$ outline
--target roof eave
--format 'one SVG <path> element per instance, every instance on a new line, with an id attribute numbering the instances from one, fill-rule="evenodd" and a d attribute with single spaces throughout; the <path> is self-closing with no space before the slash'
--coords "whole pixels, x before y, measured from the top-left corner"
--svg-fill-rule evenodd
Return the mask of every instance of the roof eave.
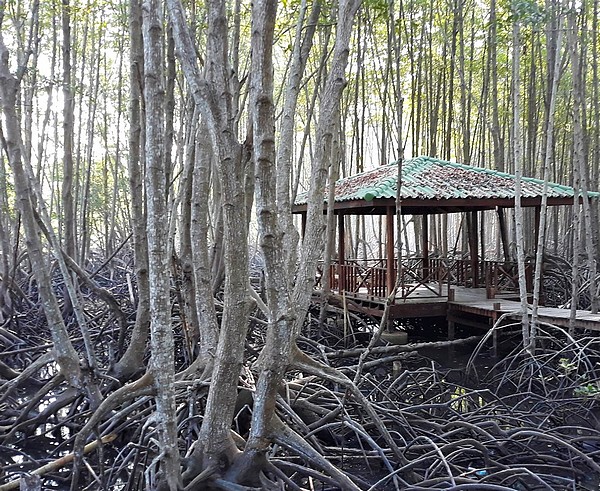
<path id="1" fill-rule="evenodd" d="M 462 198 L 440 199 L 426 199 L 408 198 L 401 201 L 402 214 L 410 215 L 419 214 L 436 214 L 472 211 L 491 210 L 497 207 L 508 208 L 513 208 L 515 203 L 513 198 Z M 337 201 L 334 205 L 334 210 L 336 214 L 347 212 L 347 214 L 369 214 L 373 215 L 386 214 L 388 207 L 396 207 L 396 200 L 392 198 L 380 198 L 369 201 L 359 200 Z M 573 197 L 547 197 L 547 206 L 554 206 L 569 205 L 573 203 Z M 541 196 L 532 198 L 522 198 L 521 203 L 523 207 L 533 207 L 541 205 Z M 292 210 L 294 214 L 306 213 L 308 204 L 298 204 L 293 206 Z M 328 209 L 325 203 L 324 212 Z"/>

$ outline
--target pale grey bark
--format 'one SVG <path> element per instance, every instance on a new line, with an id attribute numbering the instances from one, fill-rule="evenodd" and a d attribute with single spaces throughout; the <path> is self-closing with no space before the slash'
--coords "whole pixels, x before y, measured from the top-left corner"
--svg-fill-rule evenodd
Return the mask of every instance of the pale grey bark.
<path id="1" fill-rule="evenodd" d="M 179 197 L 181 210 L 178 218 L 179 226 L 179 253 L 177 259 L 173 253 L 174 260 L 180 264 L 175 264 L 175 270 L 178 265 L 181 270 L 174 273 L 180 276 L 181 283 L 179 301 L 181 305 L 182 313 L 181 317 L 182 327 L 186 342 L 186 349 L 190 364 L 194 359 L 197 352 L 199 337 L 199 325 L 196 304 L 194 273 L 194 265 L 192 235 L 193 234 L 192 221 L 193 210 L 192 205 L 194 185 L 193 177 L 196 155 L 197 119 L 195 112 L 187 110 L 193 115 L 188 122 L 186 132 L 184 165 L 181 175 Z M 176 220 L 172 218 L 172 225 Z"/>
<path id="2" fill-rule="evenodd" d="M 334 256 L 335 246 L 337 242 L 336 233 L 339 229 L 336 225 L 336 216 L 334 212 L 335 196 L 335 183 L 338 173 L 338 166 L 334 163 L 331 167 L 330 177 L 328 187 L 326 222 L 326 235 L 322 266 L 322 275 L 321 280 L 322 296 L 320 300 L 319 329 L 322 331 L 327 317 L 331 291 L 330 270 Z M 344 258 L 338 257 L 340 263 Z"/>
<path id="3" fill-rule="evenodd" d="M 212 147 L 206 137 L 206 129 L 203 124 L 199 124 L 196 136 L 195 162 L 193 176 L 192 212 L 191 216 L 192 226 L 191 230 L 192 252 L 194 269 L 195 301 L 199 324 L 199 336 L 198 359 L 204 367 L 212 367 L 218 339 L 218 326 L 211 280 L 211 272 L 209 256 L 208 234 L 209 230 L 208 216 L 210 189 L 210 179 L 212 164 Z"/>
<path id="4" fill-rule="evenodd" d="M 10 217 L 7 211 L 9 211 L 7 178 L 5 164 L 5 160 L 2 155 L 0 158 L 0 324 L 4 323 L 7 318 L 12 314 L 12 303 L 10 287 L 11 279 L 11 242 Z M 0 141 L 4 138 L 0 127 Z"/>
<path id="5" fill-rule="evenodd" d="M 491 130 L 493 141 L 493 151 L 495 168 L 500 171 L 504 171 L 505 164 L 504 159 L 504 142 L 500 125 L 498 87 L 497 48 L 497 21 L 496 0 L 491 0 L 490 7 L 489 55 L 491 87 L 492 115 L 492 126 Z"/>
<path id="6" fill-rule="evenodd" d="M 293 301 L 298 307 L 295 323 L 295 334 L 299 332 L 306 316 L 306 309 L 312 293 L 317 264 L 322 254 L 325 228 L 323 213 L 323 200 L 329 165 L 331 144 L 335 127 L 335 115 L 338 111 L 341 95 L 346 83 L 345 73 L 349 52 L 349 42 L 355 15 L 360 4 L 360 0 L 342 0 L 339 4 L 337 28 L 332 60 L 321 98 L 316 136 L 315 153 L 312 160 L 310 185 L 307 200 L 307 224 L 302 245 L 299 268 L 293 294 Z"/>
<path id="7" fill-rule="evenodd" d="M 35 218 L 35 211 L 33 206 L 34 192 L 24 164 L 22 151 L 23 145 L 16 107 L 19 84 L 27 66 L 20 65 L 16 74 L 10 73 L 9 62 L 9 53 L 0 30 L 0 96 L 5 122 L 5 137 L 8 154 L 9 163 L 13 171 L 15 191 L 17 196 L 17 205 L 22 217 L 23 227 L 27 241 L 27 246 L 33 272 L 36 279 L 43 308 L 53 340 L 55 358 L 61 373 L 70 384 L 80 388 L 84 386 L 77 353 L 71 343 L 61 314 L 59 305 L 53 292 L 50 274 L 43 253 L 41 240 Z"/>
<path id="8" fill-rule="evenodd" d="M 572 2 L 567 17 L 568 26 L 567 31 L 567 41 L 572 72 L 573 106 L 573 166 L 577 168 L 583 211 L 583 218 L 581 225 L 580 239 L 582 239 L 587 259 L 587 265 L 589 272 L 589 291 L 591 302 L 591 313 L 598 313 L 597 270 L 592 236 L 592 232 L 598 225 L 593 223 L 588 194 L 588 158 L 586 144 L 586 131 L 584 127 L 585 119 L 585 87 L 583 77 L 583 68 L 580 51 L 583 45 L 580 41 L 576 15 L 578 6 L 577 2 Z M 578 198 L 573 205 L 579 207 Z"/>
<path id="9" fill-rule="evenodd" d="M 132 226 L 135 264 L 135 273 L 138 292 L 136 318 L 130 341 L 125 352 L 115 365 L 112 371 L 117 378 L 125 380 L 144 370 L 144 355 L 149 334 L 150 316 L 148 266 L 148 248 L 146 231 L 145 194 L 143 178 L 144 156 L 140 152 L 143 145 L 144 133 L 142 126 L 142 94 L 144 62 L 142 42 L 142 14 L 140 0 L 130 0 L 129 5 L 130 73 L 129 104 L 129 145 L 128 160 L 131 203 Z M 125 332 L 121 332 L 119 338 L 119 351 L 123 347 Z"/>
<path id="10" fill-rule="evenodd" d="M 213 152 L 217 160 L 218 179 L 221 185 L 223 204 L 225 279 L 223 315 L 204 421 L 201 430 L 197 452 L 205 454 L 204 464 L 208 466 L 219 465 L 223 458 L 231 459 L 236 452 L 235 446 L 230 434 L 230 427 L 237 395 L 237 383 L 243 360 L 243 350 L 249 312 L 247 297 L 248 260 L 247 203 L 244 193 L 245 183 L 246 151 L 236 140 L 235 121 L 237 108 L 233 107 L 235 100 L 231 92 L 230 70 L 228 55 L 227 20 L 225 1 L 212 0 L 207 3 L 208 22 L 205 76 L 200 74 L 193 43 L 183 13 L 183 9 L 179 0 L 169 0 L 167 4 L 172 24 L 177 53 L 194 100 L 205 121 Z"/>
<path id="11" fill-rule="evenodd" d="M 544 182 L 542 196 L 538 237 L 535 260 L 534 287 L 532 305 L 532 314 L 530 324 L 530 342 L 534 350 L 537 336 L 538 310 L 542 281 L 542 264 L 545 251 L 547 203 L 548 185 L 550 177 L 550 170 L 553 154 L 555 123 L 555 114 L 558 84 L 560 79 L 560 57 L 562 33 L 562 19 L 559 13 L 555 23 L 549 21 L 547 32 L 547 39 L 548 65 L 550 72 L 550 84 L 548 88 L 548 102 L 545 129 L 546 138 L 543 165 L 543 178 Z"/>
<path id="12" fill-rule="evenodd" d="M 520 25 L 519 12 L 513 12 L 514 16 L 512 36 L 513 44 L 512 51 L 513 111 L 513 157 L 515 169 L 515 235 L 517 254 L 521 320 L 523 345 L 529 349 L 531 341 L 530 337 L 527 295 L 525 271 L 525 261 L 523 225 L 523 209 L 521 203 L 521 185 L 523 173 L 523 145 L 521 123 L 521 93 L 520 62 Z"/>
<path id="13" fill-rule="evenodd" d="M 73 192 L 74 186 L 73 166 L 74 118 L 74 100 L 72 88 L 71 49 L 71 7 L 68 0 L 62 0 L 62 21 L 63 43 L 62 48 L 63 78 L 62 82 L 63 90 L 63 170 L 62 192 L 63 222 L 63 241 L 66 253 L 72 258 L 76 258 L 75 219 L 75 213 Z"/>
<path id="14" fill-rule="evenodd" d="M 81 186 L 76 185 L 78 200 L 77 198 L 79 216 L 76 227 L 77 231 L 79 262 L 83 265 L 90 245 L 91 235 L 89 227 L 90 223 L 90 197 L 92 182 L 92 171 L 94 163 L 93 153 L 97 132 L 93 130 L 98 113 L 98 104 L 99 98 L 101 57 L 102 43 L 106 41 L 100 33 L 95 46 L 91 42 L 90 71 L 93 81 L 89 91 L 86 104 L 88 111 L 85 151 L 85 160 L 81 160 L 79 155 L 76 175 L 80 176 Z M 78 128 L 84 127 L 82 121 Z M 80 101 L 81 107 L 85 106 Z"/>
<path id="15" fill-rule="evenodd" d="M 306 63 L 313 43 L 313 39 L 321 9 L 319 1 L 314 1 L 309 18 L 305 26 L 306 0 L 302 0 L 300 11 L 296 25 L 296 33 L 290 69 L 285 89 L 284 104 L 281 117 L 279 141 L 276 154 L 277 170 L 277 207 L 284 233 L 283 245 L 287 253 L 287 274 L 292 275 L 296 265 L 296 254 L 298 239 L 298 234 L 293 224 L 291 209 L 291 183 L 293 154 L 296 114 L 296 109 L 303 75 L 306 67 Z"/>
<path id="16" fill-rule="evenodd" d="M 160 447 L 161 480 L 169 490 L 174 491 L 179 488 L 180 477 L 174 382 L 174 343 L 171 320 L 169 249 L 167 202 L 166 203 L 165 109 L 164 67 L 163 46 L 164 38 L 162 9 L 160 0 L 148 0 L 143 9 L 144 86 L 146 142 L 145 151 L 147 168 L 146 177 L 146 203 L 148 212 L 147 223 L 149 264 L 151 329 L 151 352 L 150 370 L 156 392 L 156 425 Z"/>
<path id="17" fill-rule="evenodd" d="M 264 455 L 270 445 L 269 434 L 271 421 L 275 414 L 275 399 L 288 365 L 292 343 L 293 313 L 289 307 L 290 276 L 286 272 L 286 252 L 284 244 L 283 216 L 278 213 L 276 195 L 275 133 L 273 91 L 273 58 L 272 51 L 277 5 L 277 0 L 258 0 L 253 3 L 251 40 L 252 52 L 250 105 L 249 109 L 252 119 L 256 181 L 256 209 L 259 232 L 259 240 L 265 263 L 265 287 L 268 309 L 268 326 L 266 343 L 259 359 L 259 375 L 257 383 L 250 435 L 243 454 L 251 461 Z M 247 465 L 246 471 L 251 473 L 254 465 Z"/>

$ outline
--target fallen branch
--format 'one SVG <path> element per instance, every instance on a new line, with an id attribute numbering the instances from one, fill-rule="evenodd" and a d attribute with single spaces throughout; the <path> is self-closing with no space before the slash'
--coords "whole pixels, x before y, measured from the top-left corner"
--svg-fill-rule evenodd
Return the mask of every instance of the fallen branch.
<path id="1" fill-rule="evenodd" d="M 435 348 L 473 343 L 480 341 L 483 336 L 472 336 L 466 338 L 449 341 L 443 341 L 416 343 L 402 345 L 380 346 L 374 347 L 370 349 L 370 354 L 375 355 L 390 354 L 413 351 L 426 348 Z M 328 358 L 335 358 L 358 357 L 367 349 L 365 348 L 354 348 L 356 349 L 337 350 L 331 353 L 328 353 Z"/>
<path id="2" fill-rule="evenodd" d="M 74 460 L 75 455 L 74 453 L 70 453 L 45 465 L 31 472 L 30 474 L 41 476 L 45 474 L 61 468 L 70 463 Z M 117 435 L 113 433 L 105 436 L 86 445 L 83 450 L 83 453 L 86 454 L 96 449 L 100 443 L 103 445 L 114 441 L 117 437 Z M 21 479 L 17 479 L 0 486 L 0 491 L 7 491 L 19 488 Z"/>

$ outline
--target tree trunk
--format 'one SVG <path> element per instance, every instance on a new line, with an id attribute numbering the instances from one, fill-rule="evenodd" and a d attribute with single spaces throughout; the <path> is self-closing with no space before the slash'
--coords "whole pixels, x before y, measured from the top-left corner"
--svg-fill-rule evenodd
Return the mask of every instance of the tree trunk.
<path id="1" fill-rule="evenodd" d="M 69 0 L 62 0 L 62 23 L 63 41 L 62 52 L 63 74 L 63 167 L 62 193 L 63 219 L 63 242 L 66 253 L 72 258 L 76 258 L 75 225 L 75 215 L 73 191 L 74 187 L 73 152 L 74 106 L 74 100 L 72 88 L 71 49 L 71 27 L 70 22 L 71 16 Z"/>
<path id="2" fill-rule="evenodd" d="M 144 82 L 144 96 L 146 111 L 145 123 L 146 133 L 145 152 L 147 169 L 146 178 L 146 202 L 147 206 L 151 328 L 151 354 L 150 369 L 156 391 L 156 425 L 160 447 L 161 480 L 170 491 L 179 489 L 180 474 L 174 383 L 174 342 L 171 323 L 170 280 L 170 261 L 168 229 L 165 225 L 168 220 L 166 197 L 165 134 L 165 101 L 163 43 L 163 18 L 160 0 L 150 0 L 143 10 Z"/>
<path id="3" fill-rule="evenodd" d="M 259 360 L 260 371 L 256 388 L 251 430 L 238 471 L 242 473 L 241 482 L 253 482 L 254 486 L 259 484 L 255 463 L 264 458 L 270 444 L 269 437 L 271 422 L 275 415 L 275 405 L 276 397 L 289 362 L 292 339 L 293 317 L 289 304 L 290 278 L 286 271 L 286 252 L 284 248 L 283 218 L 278 216 L 276 197 L 275 139 L 273 91 L 273 58 L 272 51 L 277 5 L 277 0 L 257 0 L 252 7 L 252 68 L 250 110 L 252 121 L 256 175 L 256 208 L 259 231 L 259 239 L 265 262 L 265 280 L 267 303 L 269 309 L 267 339 Z"/>
<path id="4" fill-rule="evenodd" d="M 298 240 L 298 234 L 294 227 L 292 218 L 290 194 L 291 186 L 291 171 L 293 147 L 290 143 L 294 139 L 296 108 L 302 80 L 321 8 L 319 0 L 314 2 L 307 24 L 304 26 L 304 20 L 306 8 L 306 0 L 303 0 L 301 10 L 296 27 L 296 35 L 290 71 L 286 86 L 284 106 L 281 118 L 280 134 L 276 160 L 277 164 L 277 204 L 279 216 L 282 221 L 284 247 L 287 252 L 288 275 L 293 273 L 296 263 L 296 252 Z"/>
<path id="5" fill-rule="evenodd" d="M 585 90 L 580 51 L 582 49 L 578 37 L 578 31 L 576 14 L 577 6 L 573 1 L 567 17 L 568 21 L 567 37 L 572 73 L 573 95 L 573 167 L 577 166 L 581 196 L 583 201 L 583 218 L 580 222 L 581 229 L 580 236 L 584 242 L 589 274 L 589 291 L 591 302 L 591 312 L 595 314 L 598 310 L 598 293 L 596 288 L 597 282 L 596 276 L 597 270 L 593 242 L 593 232 L 598 226 L 593 222 L 588 195 L 588 158 L 586 145 L 585 114 Z M 574 206 L 579 207 L 579 205 L 576 192 L 576 201 Z"/>
<path id="6" fill-rule="evenodd" d="M 212 369 L 218 338 L 218 325 L 211 279 L 211 273 L 208 249 L 208 202 L 207 198 L 210 194 L 210 177 L 212 165 L 212 148 L 206 136 L 207 131 L 203 124 L 199 124 L 196 139 L 195 163 L 193 177 L 192 218 L 192 250 L 194 270 L 195 298 L 199 324 L 199 344 L 197 360 L 210 369 Z"/>
<path id="7" fill-rule="evenodd" d="M 237 393 L 237 383 L 241 368 L 249 309 L 247 298 L 248 273 L 247 204 L 244 193 L 246 160 L 244 148 L 235 139 L 235 120 L 229 81 L 227 22 L 224 1 L 214 0 L 208 3 L 207 61 L 206 78 L 200 76 L 194 46 L 184 19 L 181 3 L 177 0 L 169 0 L 168 5 L 177 50 L 186 78 L 195 101 L 206 122 L 214 153 L 217 157 L 218 177 L 222 188 L 225 259 L 225 283 L 223 313 L 220 333 L 204 419 L 194 457 L 206 467 L 211 468 L 225 463 L 231 463 L 237 452 L 230 434 L 230 429 Z M 183 476 L 187 480 L 195 476 L 197 469 L 192 469 Z"/>
<path id="8" fill-rule="evenodd" d="M 560 75 L 560 56 L 562 32 L 562 25 L 560 13 L 556 16 L 559 9 L 553 4 L 554 19 L 548 22 L 547 37 L 547 45 L 549 78 L 550 82 L 548 88 L 545 132 L 546 138 L 544 155 L 543 174 L 544 181 L 538 233 L 538 240 L 535 259 L 535 270 L 533 300 L 530 333 L 532 348 L 535 349 L 538 318 L 538 308 L 542 283 L 542 272 L 543 258 L 545 253 L 547 201 L 548 185 L 550 174 L 550 166 L 553 155 L 556 97 Z"/>
<path id="9" fill-rule="evenodd" d="M 500 99 L 498 96 L 498 80 L 497 57 L 497 25 L 496 0 L 491 0 L 490 7 L 490 11 L 489 52 L 491 73 L 490 77 L 491 79 L 492 121 L 492 128 L 493 148 L 494 162 L 496 170 L 505 171 L 504 152 L 504 143 L 500 124 L 499 113 L 499 107 Z"/>
<path id="10" fill-rule="evenodd" d="M 531 341 L 530 337 L 528 312 L 527 291 L 525 272 L 525 259 L 523 225 L 523 209 L 521 203 L 521 181 L 523 173 L 523 148 L 521 124 L 521 106 L 520 51 L 521 47 L 520 38 L 520 25 L 519 12 L 514 11 L 515 18 L 513 22 L 513 30 L 512 34 L 513 44 L 513 59 L 512 68 L 513 90 L 513 157 L 515 168 L 515 236 L 517 251 L 517 257 L 520 299 L 521 305 L 521 317 L 523 346 L 529 349 Z"/>
<path id="11" fill-rule="evenodd" d="M 310 185 L 307 200 L 307 225 L 302 243 L 302 250 L 296 284 L 294 288 L 293 300 L 298 312 L 295 322 L 295 334 L 297 334 L 304 322 L 307 306 L 312 293 L 317 264 L 322 254 L 325 227 L 323 215 L 323 203 L 325 184 L 328 175 L 329 155 L 333 136 L 335 116 L 338 109 L 342 91 L 346 85 L 345 72 L 349 51 L 348 47 L 354 19 L 356 13 L 360 4 L 360 0 L 342 0 L 339 5 L 338 20 L 334 50 L 330 70 L 323 90 L 318 125 L 316 131 L 316 143 L 315 154 L 312 161 Z"/>
<path id="12" fill-rule="evenodd" d="M 80 368 L 79 358 L 71 342 L 62 317 L 59 305 L 53 291 L 52 283 L 48 268 L 43 254 L 43 249 L 35 217 L 35 213 L 31 199 L 34 194 L 23 163 L 21 151 L 23 145 L 18 116 L 16 111 L 17 97 L 20 82 L 26 67 L 19 66 L 16 76 L 10 72 L 8 51 L 0 30 L 0 95 L 5 121 L 5 135 L 9 163 L 13 171 L 15 191 L 17 198 L 18 209 L 21 214 L 23 226 L 27 242 L 27 248 L 33 271 L 37 282 L 42 305 L 51 333 L 54 346 L 55 358 L 61 373 L 72 386 L 83 388 L 82 374 Z"/>
<path id="13" fill-rule="evenodd" d="M 132 222 L 136 278 L 138 293 L 136 318 L 130 341 L 124 354 L 114 366 L 112 371 L 115 377 L 125 380 L 144 370 L 144 356 L 149 333 L 150 317 L 149 283 L 148 274 L 148 247 L 147 243 L 144 180 L 145 157 L 139 152 L 144 144 L 145 134 L 142 124 L 142 96 L 144 61 L 142 38 L 142 12 L 140 0 L 130 0 L 129 7 L 130 64 L 129 135 L 129 154 L 128 159 Z M 121 332 L 119 338 L 119 352 L 123 347 L 125 332 Z"/>

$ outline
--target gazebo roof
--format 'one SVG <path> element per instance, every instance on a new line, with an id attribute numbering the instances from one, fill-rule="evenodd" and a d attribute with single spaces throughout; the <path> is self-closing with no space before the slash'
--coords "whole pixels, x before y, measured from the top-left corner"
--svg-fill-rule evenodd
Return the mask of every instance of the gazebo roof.
<path id="1" fill-rule="evenodd" d="M 427 157 L 419 157 L 403 161 L 401 190 L 402 206 L 408 206 L 407 213 L 429 213 L 487 209 L 497 206 L 514 207 L 516 176 L 511 174 Z M 380 213 L 384 211 L 376 208 L 392 206 L 396 200 L 398 163 L 393 163 L 338 180 L 335 185 L 335 210 L 352 208 L 361 213 Z M 521 183 L 522 205 L 527 206 L 539 205 L 543 192 L 543 180 L 523 176 Z M 573 201 L 574 188 L 549 182 L 547 195 L 549 205 L 567 204 Z M 295 213 L 304 211 L 307 197 L 305 193 L 296 199 Z M 599 197 L 600 193 L 587 193 L 592 197 Z"/>

